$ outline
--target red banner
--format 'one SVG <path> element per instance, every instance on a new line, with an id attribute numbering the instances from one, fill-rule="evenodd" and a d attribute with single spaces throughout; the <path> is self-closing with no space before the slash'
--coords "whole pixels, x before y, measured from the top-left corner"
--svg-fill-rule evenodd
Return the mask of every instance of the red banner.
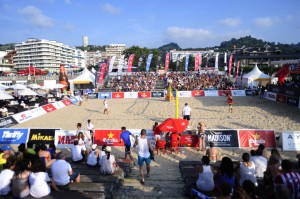
<path id="1" fill-rule="evenodd" d="M 124 92 L 112 92 L 112 98 L 119 98 L 117 99 L 121 98 L 124 98 Z"/>
<path id="2" fill-rule="evenodd" d="M 218 92 L 219 96 L 224 96 L 231 95 L 231 90 L 219 90 Z"/>
<path id="3" fill-rule="evenodd" d="M 98 83 L 101 84 L 103 83 L 104 73 L 105 73 L 106 63 L 102 63 L 104 64 L 101 64 L 100 69 L 100 74 L 98 79 Z"/>
<path id="4" fill-rule="evenodd" d="M 197 135 L 181 135 L 180 143 L 179 141 L 180 146 L 193 147 L 197 147 L 198 145 L 198 143 L 199 139 Z"/>
<path id="5" fill-rule="evenodd" d="M 232 65 L 233 59 L 233 55 L 230 56 L 229 64 L 229 68 L 228 73 L 230 77 L 231 74 Z"/>
<path id="6" fill-rule="evenodd" d="M 132 72 L 132 66 L 135 55 L 136 54 L 131 54 L 128 60 L 128 67 L 127 72 Z"/>
<path id="7" fill-rule="evenodd" d="M 52 104 L 48 104 L 41 107 L 48 113 L 56 110 L 56 109 Z"/>
<path id="8" fill-rule="evenodd" d="M 119 143 L 120 139 L 121 130 L 95 130 L 94 137 L 94 143 L 98 145 L 99 146 L 107 145 L 108 146 L 124 146 L 124 144 L 123 142 Z"/>
<path id="9" fill-rule="evenodd" d="M 192 90 L 194 91 L 190 91 L 192 92 L 192 96 L 195 97 L 200 97 L 205 96 L 204 91 L 205 90 Z"/>
<path id="10" fill-rule="evenodd" d="M 151 92 L 138 92 L 138 98 L 150 98 L 151 96 Z"/>
<path id="11" fill-rule="evenodd" d="M 67 106 L 71 105 L 73 103 L 68 99 L 62 100 L 62 102 Z"/>
<path id="12" fill-rule="evenodd" d="M 198 71 L 199 61 L 199 53 L 197 53 L 195 57 L 195 71 Z"/>
<path id="13" fill-rule="evenodd" d="M 166 55 L 165 66 L 165 70 L 167 73 L 168 70 L 170 57 L 170 53 L 168 53 Z"/>
<path id="14" fill-rule="evenodd" d="M 277 94 L 276 97 L 276 101 L 279 102 L 283 103 L 287 103 L 287 97 L 285 95 Z"/>
<path id="15" fill-rule="evenodd" d="M 276 148 L 275 135 L 274 131 L 272 130 L 260 130 L 250 129 L 248 130 L 239 130 L 239 146 L 242 147 L 256 147 L 260 144 L 262 144 L 267 148 Z"/>

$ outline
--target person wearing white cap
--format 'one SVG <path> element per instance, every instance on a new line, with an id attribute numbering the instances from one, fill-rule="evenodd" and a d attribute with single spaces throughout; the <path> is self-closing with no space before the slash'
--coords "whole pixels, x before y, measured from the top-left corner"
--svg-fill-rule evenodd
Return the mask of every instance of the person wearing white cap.
<path id="1" fill-rule="evenodd" d="M 110 146 L 107 146 L 105 150 L 105 155 L 101 158 L 100 163 L 100 170 L 101 174 L 107 175 L 108 174 L 113 174 L 115 170 L 117 170 L 118 167 L 117 167 L 114 155 L 111 155 L 112 150 Z"/>
<path id="2" fill-rule="evenodd" d="M 98 166 L 99 152 L 97 149 L 97 144 L 93 144 L 92 146 L 92 150 L 90 151 L 88 156 L 87 159 L 87 166 L 89 167 L 93 167 Z"/>

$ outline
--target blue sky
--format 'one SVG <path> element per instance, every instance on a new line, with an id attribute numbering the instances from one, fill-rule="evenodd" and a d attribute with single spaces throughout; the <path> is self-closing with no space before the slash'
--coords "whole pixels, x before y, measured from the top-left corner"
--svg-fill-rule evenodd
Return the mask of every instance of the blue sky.
<path id="1" fill-rule="evenodd" d="M 234 0 L 217 0 L 213 1 L 205 0 L 111 0 L 0 0 L 0 44 L 24 42 L 29 38 L 55 40 L 71 46 L 82 46 L 82 36 L 88 36 L 90 45 L 124 44 L 128 46 L 137 45 L 142 47 L 155 48 L 170 42 L 177 42 L 182 48 L 193 47 L 209 47 L 217 45 L 224 41 L 249 35 L 261 39 L 272 42 L 291 43 L 300 43 L 300 0 L 254 0 L 250 1 Z"/>

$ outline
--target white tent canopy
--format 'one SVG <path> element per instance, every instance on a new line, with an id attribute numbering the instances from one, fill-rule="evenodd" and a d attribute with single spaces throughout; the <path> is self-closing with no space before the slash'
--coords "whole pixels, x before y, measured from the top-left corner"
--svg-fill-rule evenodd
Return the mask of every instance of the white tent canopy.
<path id="1" fill-rule="evenodd" d="M 272 77 L 260 71 L 256 64 L 254 68 L 250 72 L 245 75 L 243 75 L 242 82 L 243 86 L 245 84 L 249 87 L 250 85 L 251 89 L 253 86 L 257 87 L 259 83 L 259 82 L 264 81 L 270 81 L 271 78 Z"/>
<path id="2" fill-rule="evenodd" d="M 73 80 L 69 80 L 70 83 L 77 84 L 87 84 L 92 83 L 95 87 L 95 75 L 92 73 L 86 68 L 82 71 L 82 74 L 74 79 Z"/>

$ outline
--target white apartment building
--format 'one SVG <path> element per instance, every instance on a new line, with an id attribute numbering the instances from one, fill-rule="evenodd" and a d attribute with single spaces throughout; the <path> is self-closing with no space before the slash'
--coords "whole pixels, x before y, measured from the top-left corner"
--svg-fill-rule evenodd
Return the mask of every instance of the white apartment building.
<path id="1" fill-rule="evenodd" d="M 103 54 L 104 58 L 106 59 L 113 56 L 117 56 L 116 57 L 114 64 L 114 68 L 115 67 L 121 62 L 124 62 L 124 56 L 122 56 L 123 51 L 127 48 L 125 44 L 111 44 L 105 47 L 105 54 Z"/>
<path id="2" fill-rule="evenodd" d="M 91 65 L 95 66 L 99 64 L 99 63 L 103 61 L 103 56 L 101 51 L 92 51 L 88 52 L 86 51 L 84 52 L 85 56 L 86 65 L 90 66 Z"/>
<path id="3" fill-rule="evenodd" d="M 81 64 L 85 66 L 85 65 L 82 61 L 84 54 L 76 52 L 77 50 L 79 50 L 59 42 L 49 40 L 41 39 L 28 39 L 27 41 L 16 45 L 15 48 L 16 52 L 16 56 L 14 56 L 14 64 L 16 65 L 15 69 L 22 69 L 28 67 L 31 63 L 35 67 L 42 69 L 46 69 L 51 72 L 55 71 L 59 71 L 60 64 L 63 64 L 67 66 L 72 66 Z"/>
<path id="4" fill-rule="evenodd" d="M 178 61 L 176 60 L 182 61 L 184 57 L 186 57 L 187 54 L 193 55 L 195 57 L 197 53 L 201 53 L 202 55 L 213 54 L 214 52 L 213 50 L 203 51 L 183 51 L 171 50 L 170 52 L 171 56 L 170 58 L 172 62 Z"/>
<path id="5" fill-rule="evenodd" d="M 75 61 L 75 66 L 79 66 L 77 67 L 82 68 L 86 67 L 86 65 L 85 52 L 79 49 L 75 49 L 75 57 L 74 55 Z"/>

